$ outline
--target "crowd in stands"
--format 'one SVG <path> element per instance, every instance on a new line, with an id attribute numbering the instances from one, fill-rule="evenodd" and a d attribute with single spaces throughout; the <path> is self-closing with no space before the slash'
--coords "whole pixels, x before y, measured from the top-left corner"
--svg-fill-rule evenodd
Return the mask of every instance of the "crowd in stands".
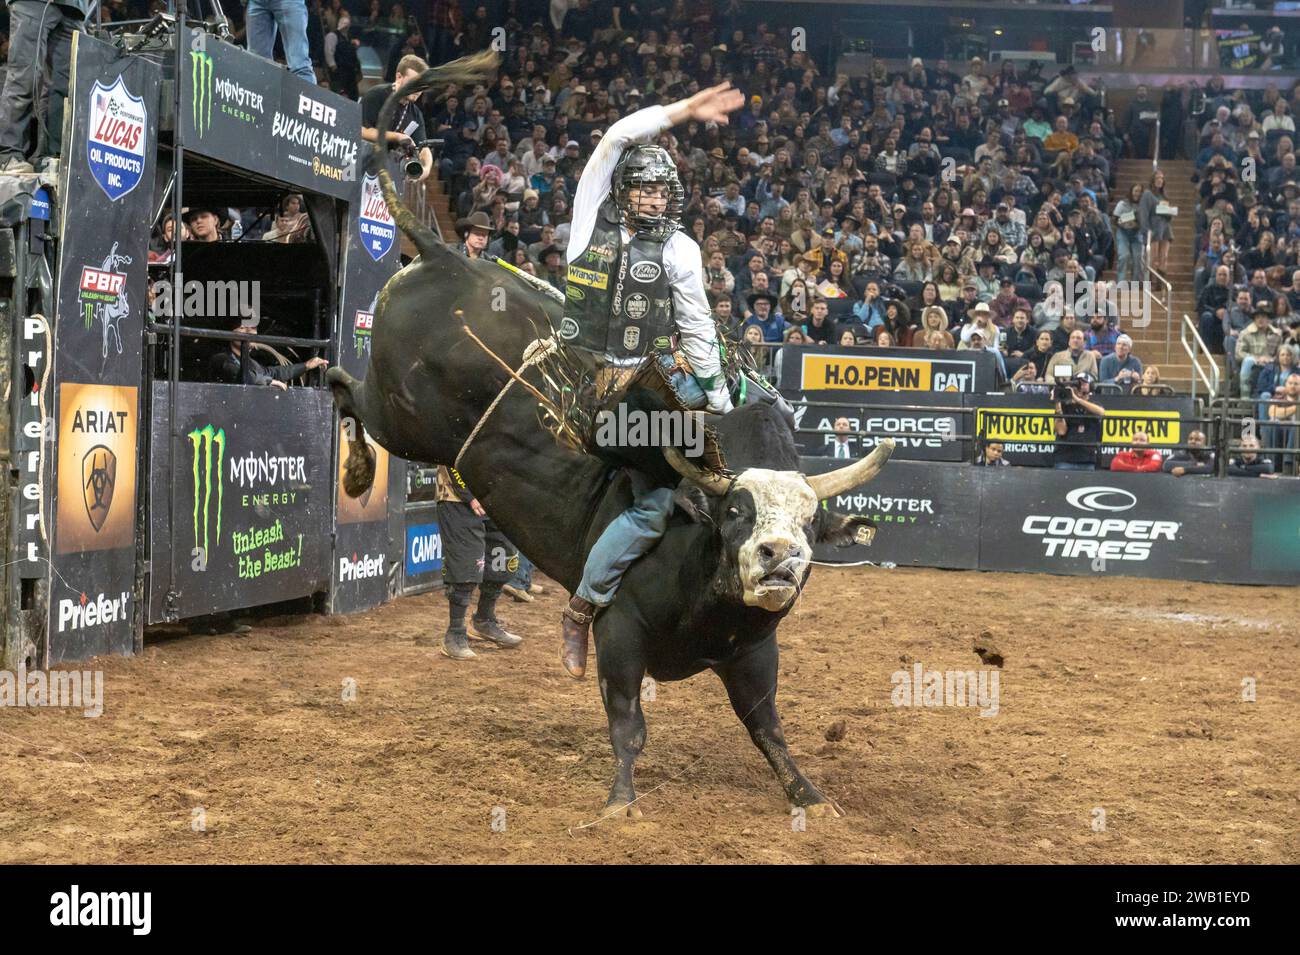
<path id="1" fill-rule="evenodd" d="M 1134 356 L 1114 290 L 1099 279 L 1113 262 L 1122 281 L 1144 278 L 1146 232 L 1158 226 L 1159 182 L 1113 197 L 1115 162 L 1129 147 L 1130 131 L 1116 128 L 1095 91 L 1069 67 L 1050 78 L 1036 65 L 912 61 L 896 73 L 877 60 L 866 77 L 826 76 L 809 55 L 788 49 L 765 25 L 752 32 L 727 28 L 722 19 L 679 3 L 635 21 L 614 22 L 584 2 L 568 13 L 557 32 L 549 22 L 506 23 L 509 59 L 492 87 L 454 90 L 434 107 L 431 130 L 448 141 L 440 162 L 459 219 L 482 211 L 493 225 L 491 254 L 560 283 L 571 199 L 584 162 L 611 122 L 640 107 L 685 96 L 728 78 L 745 92 L 746 108 L 716 129 L 690 124 L 660 137 L 676 160 L 687 198 L 683 227 L 701 244 L 707 291 L 720 321 L 751 346 L 763 370 L 775 371 L 777 344 L 834 343 L 847 346 L 981 349 L 993 354 L 1001 382 L 1041 385 L 1052 358 L 1125 389 L 1160 378 Z M 1149 135 L 1144 118 L 1135 116 L 1138 135 Z"/>
<path id="2" fill-rule="evenodd" d="M 1275 421 L 1300 356 L 1300 173 L 1295 169 L 1293 105 L 1300 105 L 1300 84 L 1283 92 L 1229 90 L 1219 76 L 1192 90 L 1184 111 L 1182 89 L 1166 88 L 1158 103 L 1143 86 L 1118 121 L 1100 93 L 1068 66 L 1051 76 L 1039 63 L 912 60 L 896 70 L 875 59 L 864 76 L 833 75 L 767 24 L 748 27 L 739 2 L 560 3 L 516 0 L 489 7 L 435 0 L 405 6 L 390 0 L 306 0 L 308 48 L 319 82 L 356 97 L 362 32 L 385 32 L 386 79 L 392 80 L 402 56 L 438 63 L 504 41 L 505 62 L 492 85 L 432 90 L 421 99 L 428 136 L 445 141 L 436 162 L 462 229 L 487 221 L 487 253 L 562 286 L 572 198 L 585 162 L 610 124 L 639 107 L 677 100 L 725 79 L 744 91 L 746 106 L 725 125 L 686 124 L 659 137 L 676 161 L 686 198 L 683 227 L 701 246 L 705 286 L 716 315 L 769 375 L 780 372 L 782 345 L 982 350 L 992 355 L 1000 384 L 1014 390 L 1047 391 L 1056 367 L 1141 395 L 1164 392 L 1158 368 L 1142 364 L 1127 333 L 1140 297 L 1121 288 L 1146 277 L 1148 240 L 1155 269 L 1167 269 L 1173 222 L 1161 171 L 1119 194 L 1114 170 L 1120 157 L 1149 155 L 1160 115 L 1162 155 L 1182 149 L 1176 129 L 1203 116 L 1196 156 L 1201 201 L 1195 213 L 1197 311 L 1209 347 L 1226 351 L 1242 396 L 1259 400 L 1260 421 Z M 109 18 L 137 17 L 158 8 L 161 0 L 107 0 Z M 237 5 L 230 6 L 236 40 L 244 34 Z"/>
<path id="3" fill-rule="evenodd" d="M 1280 426 L 1279 422 L 1296 420 L 1295 398 L 1300 394 L 1300 174 L 1297 170 L 1295 109 L 1300 106 L 1300 83 L 1286 97 L 1272 83 L 1262 90 L 1225 90 L 1220 81 L 1217 94 L 1207 102 L 1207 117 L 1199 132 L 1199 150 L 1195 158 L 1199 198 L 1195 221 L 1195 289 L 1201 336 L 1212 351 L 1225 354 L 1233 394 L 1249 402 L 1244 408 L 1262 424 L 1261 434 L 1264 447 L 1296 447 L 1297 428 Z"/>

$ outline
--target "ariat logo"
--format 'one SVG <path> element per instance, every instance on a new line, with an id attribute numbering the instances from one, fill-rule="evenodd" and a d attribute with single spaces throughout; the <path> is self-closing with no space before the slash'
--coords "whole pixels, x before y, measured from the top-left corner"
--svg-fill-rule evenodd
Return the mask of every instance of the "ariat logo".
<path id="1" fill-rule="evenodd" d="M 218 545 L 220 540 L 223 497 L 223 482 L 222 478 L 226 445 L 225 429 L 215 429 L 209 424 L 202 428 L 191 431 L 188 435 L 192 445 L 192 466 L 194 485 L 193 514 L 194 548 L 202 547 L 204 554 L 209 553 L 209 532 L 212 514 L 211 508 L 214 482 L 216 486 L 215 532 L 211 541 Z M 202 541 L 200 544 L 200 510 L 202 523 Z"/>
<path id="2" fill-rule="evenodd" d="M 116 454 L 106 446 L 101 444 L 93 447 L 83 456 L 82 469 L 84 500 L 89 521 L 97 534 L 102 528 L 110 510 L 116 482 Z"/>
<path id="3" fill-rule="evenodd" d="M 192 83 L 192 117 L 195 129 L 201 139 L 211 127 L 211 121 L 214 79 L 214 63 L 211 55 L 201 51 L 191 51 Z"/>

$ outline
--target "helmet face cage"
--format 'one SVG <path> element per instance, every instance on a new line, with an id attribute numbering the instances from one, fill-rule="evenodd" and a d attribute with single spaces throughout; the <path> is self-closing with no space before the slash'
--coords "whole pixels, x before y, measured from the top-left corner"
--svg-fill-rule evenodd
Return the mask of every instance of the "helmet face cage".
<path id="1" fill-rule="evenodd" d="M 614 172 L 614 197 L 617 208 L 631 223 L 637 234 L 662 241 L 667 239 L 678 227 L 684 208 L 684 191 L 671 158 L 665 150 L 658 146 L 640 145 L 632 147 L 624 154 Z M 659 215 L 648 215 L 635 208 L 631 199 L 631 189 L 650 184 L 666 184 L 668 193 L 664 212 Z"/>

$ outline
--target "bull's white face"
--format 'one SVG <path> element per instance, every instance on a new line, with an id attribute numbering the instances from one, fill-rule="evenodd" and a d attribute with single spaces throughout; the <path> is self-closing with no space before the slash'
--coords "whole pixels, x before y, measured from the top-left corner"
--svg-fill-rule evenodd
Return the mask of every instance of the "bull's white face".
<path id="1" fill-rule="evenodd" d="M 818 505 L 816 495 L 800 473 L 747 468 L 737 479 L 725 501 L 720 526 L 726 543 L 735 547 L 738 574 L 745 604 L 775 612 L 786 609 L 797 596 L 809 570 L 814 536 L 812 528 Z"/>

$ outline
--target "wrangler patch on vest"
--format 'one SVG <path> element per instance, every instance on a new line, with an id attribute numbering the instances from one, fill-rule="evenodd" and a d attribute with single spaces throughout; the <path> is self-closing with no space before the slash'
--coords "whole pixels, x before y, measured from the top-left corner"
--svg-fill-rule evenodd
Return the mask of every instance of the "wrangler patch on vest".
<path id="1" fill-rule="evenodd" d="M 595 289 L 604 290 L 608 289 L 608 274 L 589 269 L 585 269 L 569 264 L 567 276 L 569 282 L 585 285 Z"/>

